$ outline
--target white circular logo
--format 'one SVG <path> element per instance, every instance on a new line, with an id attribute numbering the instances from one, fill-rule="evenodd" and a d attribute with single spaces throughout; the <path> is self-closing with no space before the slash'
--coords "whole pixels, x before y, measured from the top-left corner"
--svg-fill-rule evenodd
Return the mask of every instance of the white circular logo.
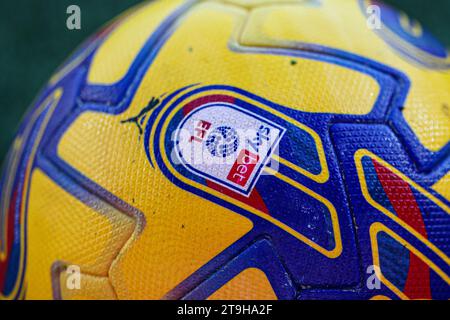
<path id="1" fill-rule="evenodd" d="M 216 128 L 211 132 L 206 140 L 206 146 L 208 150 L 213 156 L 217 157 L 221 157 L 225 158 L 233 154 L 238 150 L 240 141 L 236 130 L 230 127 L 226 126 L 222 126 Z"/>

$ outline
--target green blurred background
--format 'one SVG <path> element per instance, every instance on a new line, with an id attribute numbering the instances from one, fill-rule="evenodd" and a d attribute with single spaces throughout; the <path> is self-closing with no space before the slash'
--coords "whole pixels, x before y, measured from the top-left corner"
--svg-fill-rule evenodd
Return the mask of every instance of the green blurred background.
<path id="1" fill-rule="evenodd" d="M 41 87 L 65 58 L 69 55 L 78 44 L 102 25 L 126 9 L 142 1 L 139 0 L 16 0 L 12 1 L 2 0 L 0 4 L 0 98 L 0 164 L 13 138 L 14 133 L 23 114 Z M 450 0 L 384 0 L 390 4 L 401 9 L 419 20 L 446 45 L 450 48 Z M 73 4 L 80 6 L 82 13 L 82 30 L 69 31 L 66 27 L 67 7 Z"/>

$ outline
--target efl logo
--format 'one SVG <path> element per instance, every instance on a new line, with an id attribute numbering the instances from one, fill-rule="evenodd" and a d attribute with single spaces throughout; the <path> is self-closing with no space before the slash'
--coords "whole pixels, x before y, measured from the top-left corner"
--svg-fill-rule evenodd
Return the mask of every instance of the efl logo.
<path id="1" fill-rule="evenodd" d="M 189 171 L 241 194 L 248 196 L 256 183 L 264 168 L 267 164 L 285 132 L 284 128 L 271 121 L 229 102 L 213 102 L 200 105 L 187 114 L 180 124 L 176 132 L 175 145 L 175 151 L 180 161 Z"/>

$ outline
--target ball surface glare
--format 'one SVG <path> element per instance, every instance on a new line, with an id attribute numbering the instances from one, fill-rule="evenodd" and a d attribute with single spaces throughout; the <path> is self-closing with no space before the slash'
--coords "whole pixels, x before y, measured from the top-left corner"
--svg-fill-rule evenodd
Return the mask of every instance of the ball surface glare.
<path id="1" fill-rule="evenodd" d="M 51 79 L 30 108 L 19 129 L 4 166 L 0 192 L 0 298 L 5 299 L 450 299 L 450 58 L 447 50 L 416 21 L 380 2 L 357 0 L 222 0 L 200 1 L 161 0 L 145 3 L 123 14 L 83 44 Z"/>

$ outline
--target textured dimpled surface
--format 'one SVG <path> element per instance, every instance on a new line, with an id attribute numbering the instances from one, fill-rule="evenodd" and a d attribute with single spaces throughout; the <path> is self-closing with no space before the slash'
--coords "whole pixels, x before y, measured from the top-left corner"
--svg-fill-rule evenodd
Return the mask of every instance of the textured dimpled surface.
<path id="1" fill-rule="evenodd" d="M 385 21 L 381 31 L 367 29 L 366 7 L 372 1 L 258 0 L 224 0 L 196 1 L 158 0 L 128 11 L 93 38 L 54 76 L 26 117 L 10 154 L 1 187 L 0 251 L 0 298 L 61 299 L 450 299 L 450 242 L 449 153 L 450 123 L 446 106 L 450 105 L 450 59 L 419 47 L 426 33 L 412 41 L 395 33 L 396 21 Z M 225 116 L 212 112 L 193 125 L 191 143 L 198 143 L 213 157 L 234 158 L 243 147 L 247 162 L 232 164 L 224 179 L 253 179 L 248 194 L 237 192 L 226 181 L 193 171 L 177 152 L 178 129 L 191 112 L 214 106 L 247 112 L 223 125 Z M 372 271 L 382 285 L 375 294 L 365 284 Z M 238 126 L 258 129 L 248 141 L 237 135 Z M 79 289 L 71 290 L 73 272 L 79 272 Z M 277 128 L 279 142 L 269 140 L 269 131 Z M 389 17 L 402 17 L 383 5 Z M 62 95 L 52 100 L 55 91 Z"/>

